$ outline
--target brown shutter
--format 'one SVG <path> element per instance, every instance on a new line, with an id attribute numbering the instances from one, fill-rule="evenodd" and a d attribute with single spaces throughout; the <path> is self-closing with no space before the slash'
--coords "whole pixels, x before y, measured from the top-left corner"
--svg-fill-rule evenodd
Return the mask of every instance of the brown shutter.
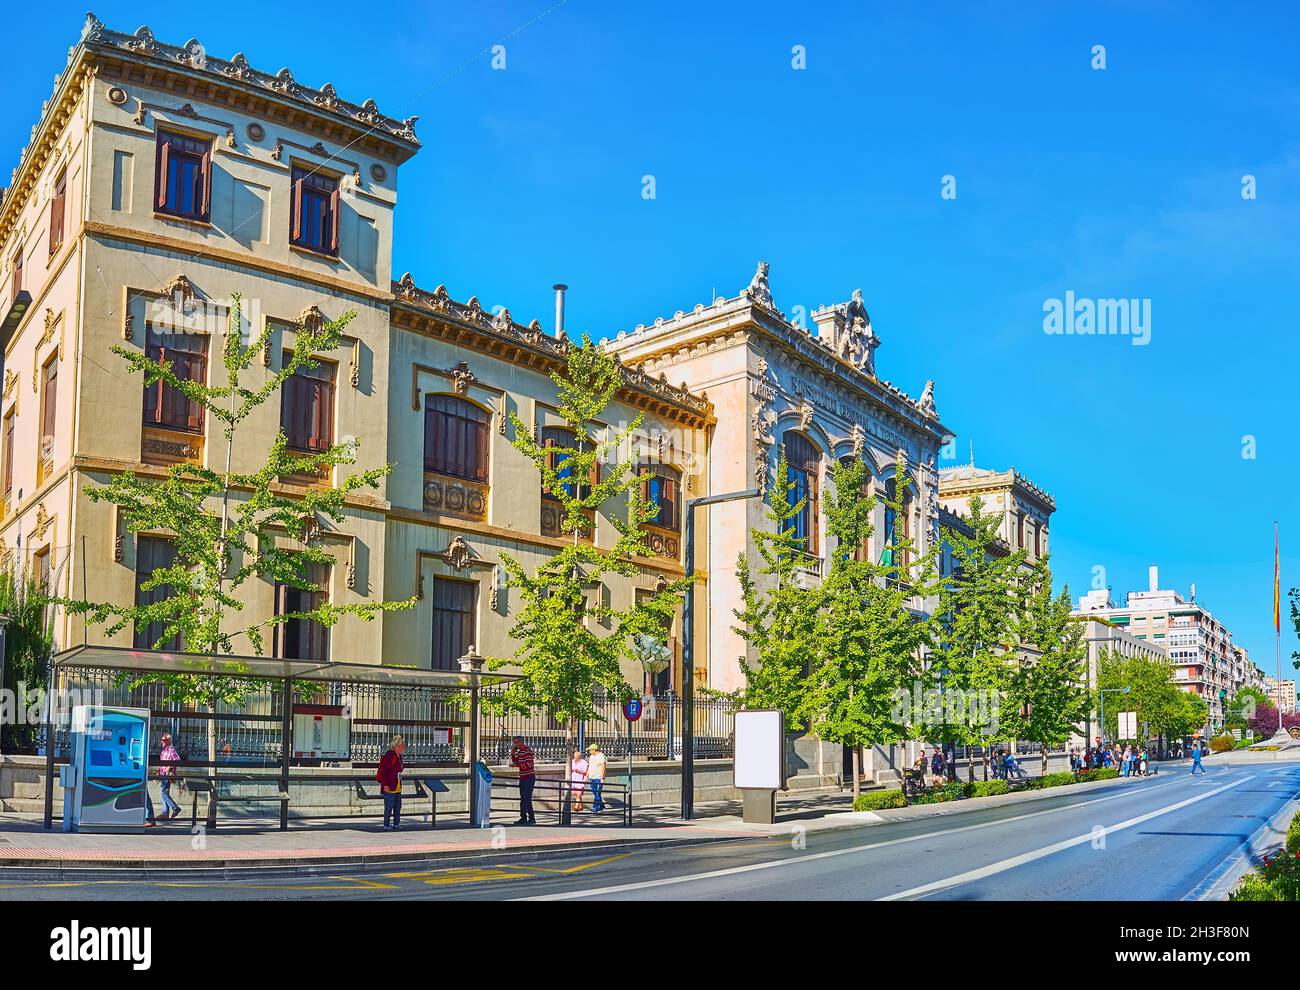
<path id="1" fill-rule="evenodd" d="M 339 224 L 340 202 L 340 190 L 337 182 L 331 193 L 329 201 L 330 220 L 329 243 L 329 252 L 337 254 L 339 250 Z"/>
<path id="2" fill-rule="evenodd" d="M 188 377 L 193 381 L 200 383 L 206 383 L 206 357 L 201 355 L 191 355 L 188 369 Z M 195 401 L 187 399 L 187 425 L 191 430 L 202 431 L 203 427 L 203 408 L 201 404 Z"/>
<path id="3" fill-rule="evenodd" d="M 171 140 L 163 140 L 159 146 L 158 165 L 155 184 L 156 198 L 156 207 L 161 208 L 166 207 Z"/>
<path id="4" fill-rule="evenodd" d="M 300 178 L 293 182 L 291 207 L 292 215 L 292 225 L 291 236 L 294 241 L 300 241 L 302 234 L 302 223 L 303 189 L 304 180 Z"/>
<path id="5" fill-rule="evenodd" d="M 212 151 L 210 145 L 202 156 L 202 161 L 198 179 L 202 183 L 201 197 L 196 197 L 200 205 L 200 212 L 203 219 L 208 219 L 210 215 L 211 200 Z"/>

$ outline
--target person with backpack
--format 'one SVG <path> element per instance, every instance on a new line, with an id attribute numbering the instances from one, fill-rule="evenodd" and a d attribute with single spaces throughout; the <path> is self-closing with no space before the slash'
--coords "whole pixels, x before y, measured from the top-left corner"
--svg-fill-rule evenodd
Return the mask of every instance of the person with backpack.
<path id="1" fill-rule="evenodd" d="M 403 757 L 406 747 L 405 739 L 400 735 L 395 735 L 380 762 L 375 777 L 379 784 L 384 803 L 384 831 L 400 831 L 402 790 L 401 777 L 404 768 Z"/>

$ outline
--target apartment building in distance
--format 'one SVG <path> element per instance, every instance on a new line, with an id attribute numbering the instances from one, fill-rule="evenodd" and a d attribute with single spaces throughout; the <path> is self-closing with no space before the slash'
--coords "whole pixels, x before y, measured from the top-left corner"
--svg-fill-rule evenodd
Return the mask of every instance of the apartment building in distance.
<path id="1" fill-rule="evenodd" d="M 1206 608 L 1195 601 L 1194 591 L 1186 598 L 1176 591 L 1159 587 L 1158 567 L 1149 568 L 1149 586 L 1146 591 L 1128 592 L 1124 606 L 1115 605 L 1108 589 L 1096 589 L 1080 597 L 1077 612 L 1084 616 L 1100 618 L 1138 640 L 1165 650 L 1173 667 L 1175 679 L 1182 689 L 1202 696 L 1208 704 L 1209 732 L 1219 731 L 1223 726 L 1226 704 L 1244 686 L 1262 686 L 1262 676 L 1243 649 L 1233 644 L 1231 632 Z"/>
<path id="2" fill-rule="evenodd" d="M 1273 677 L 1265 677 L 1263 690 L 1273 702 L 1283 713 L 1292 714 L 1296 712 L 1296 681 L 1292 679 L 1283 679 L 1279 680 Z"/>

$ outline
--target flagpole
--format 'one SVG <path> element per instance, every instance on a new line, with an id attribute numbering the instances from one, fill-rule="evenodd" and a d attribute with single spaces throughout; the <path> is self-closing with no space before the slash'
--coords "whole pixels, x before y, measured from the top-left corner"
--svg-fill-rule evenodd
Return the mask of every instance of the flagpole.
<path id="1" fill-rule="evenodd" d="M 1276 677 L 1276 698 L 1278 713 L 1278 735 L 1282 734 L 1284 730 L 1282 703 L 1281 662 L 1280 627 L 1280 546 L 1278 540 L 1278 527 L 1275 519 L 1275 615 L 1276 653 L 1277 672 Z"/>

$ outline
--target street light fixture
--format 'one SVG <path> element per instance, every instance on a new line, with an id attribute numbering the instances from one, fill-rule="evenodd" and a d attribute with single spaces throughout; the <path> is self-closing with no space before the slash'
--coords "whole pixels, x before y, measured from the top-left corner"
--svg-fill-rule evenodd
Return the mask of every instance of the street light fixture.
<path id="1" fill-rule="evenodd" d="M 693 751 L 694 611 L 695 586 L 691 581 L 686 590 L 683 608 L 682 663 L 682 700 L 683 704 L 681 814 L 682 820 L 690 820 L 693 814 L 694 777 L 693 772 Z M 756 488 L 746 490 L 688 500 L 685 507 L 685 575 L 688 581 L 694 576 L 694 529 L 695 509 L 725 502 L 760 497 L 761 492 Z"/>

